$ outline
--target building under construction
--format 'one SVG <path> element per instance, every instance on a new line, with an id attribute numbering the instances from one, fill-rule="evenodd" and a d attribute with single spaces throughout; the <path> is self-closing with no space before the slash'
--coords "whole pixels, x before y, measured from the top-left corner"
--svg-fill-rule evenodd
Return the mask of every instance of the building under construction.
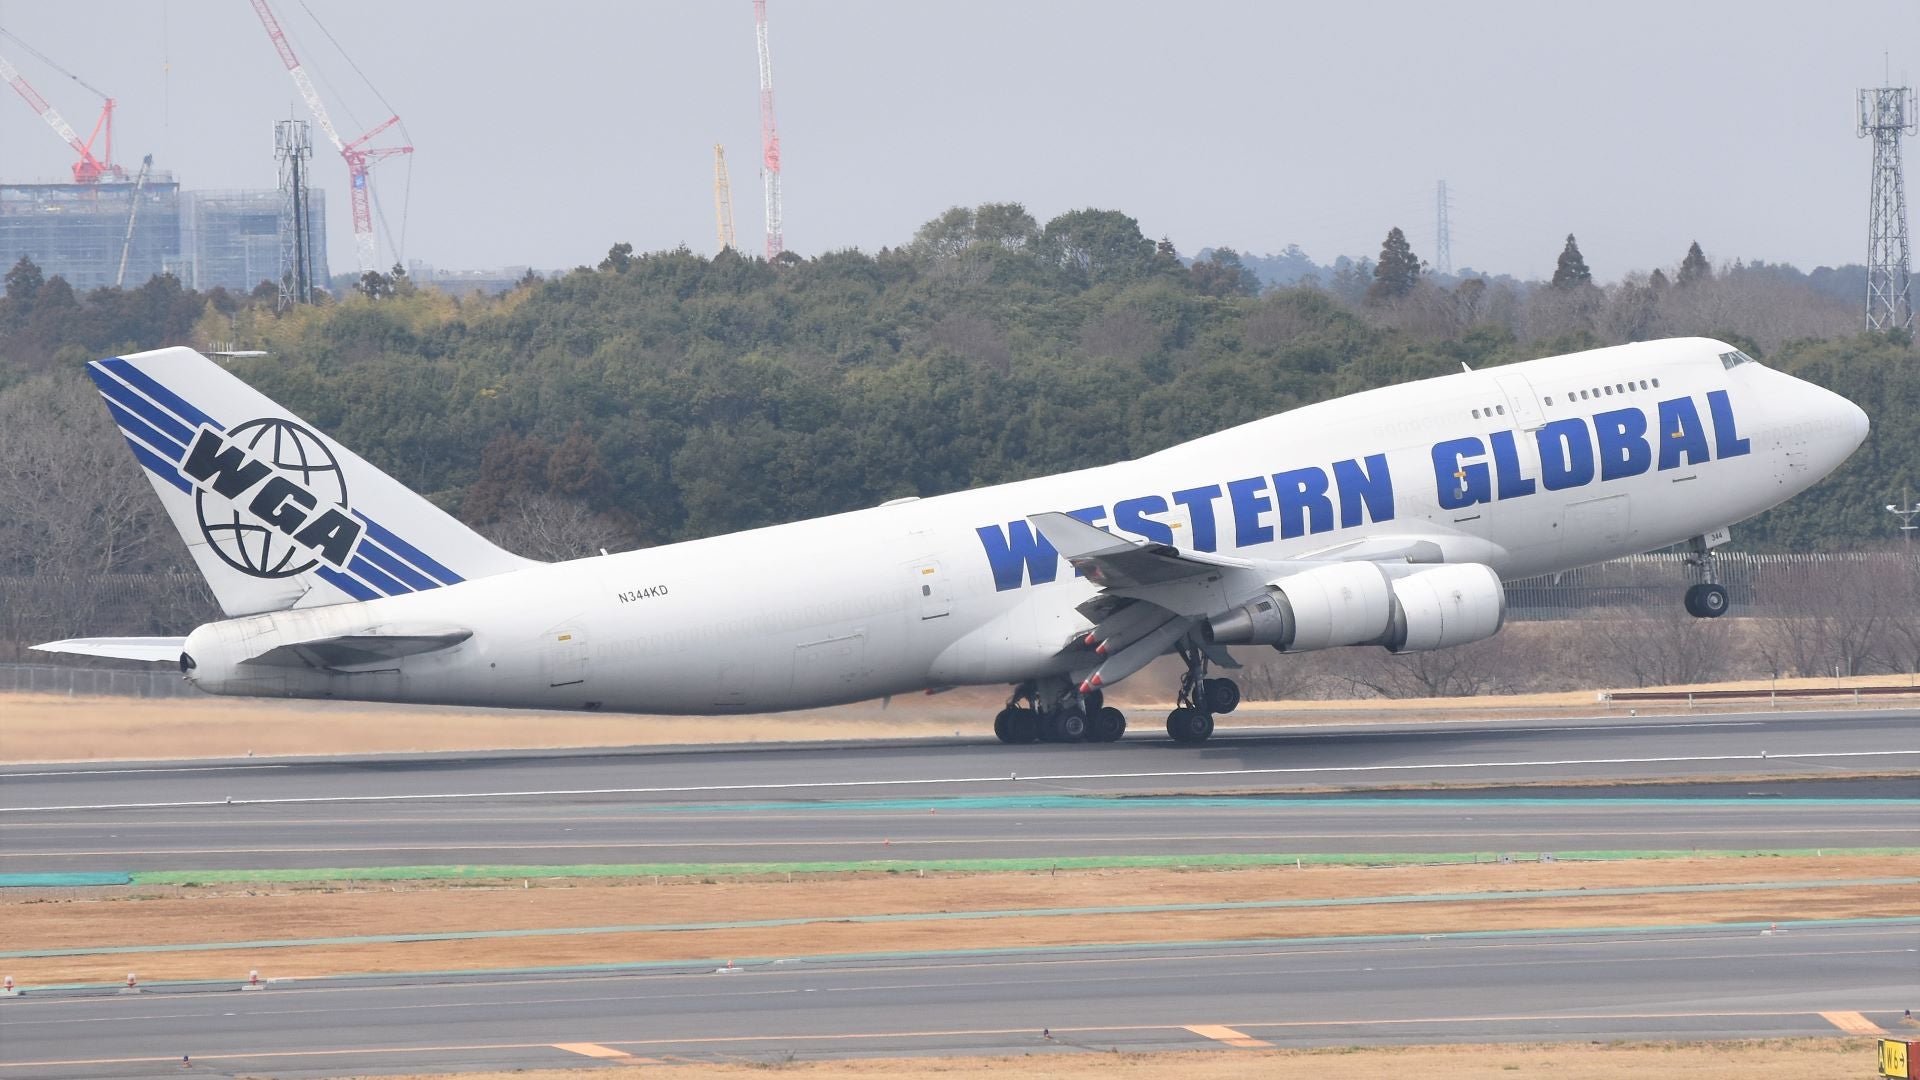
<path id="1" fill-rule="evenodd" d="M 0 262 L 9 268 L 25 255 L 49 277 L 59 275 L 78 291 L 114 285 L 118 279 L 135 286 L 162 272 L 172 272 L 183 279 L 181 191 L 169 173 L 149 176 L 143 186 L 131 181 L 0 185 Z M 120 276 L 124 252 L 125 272 Z"/>
<path id="2" fill-rule="evenodd" d="M 258 190 L 198 191 L 183 193 L 181 247 L 190 271 L 181 280 L 202 291 L 218 287 L 248 292 L 263 282 L 277 282 L 284 271 L 281 232 L 286 197 L 280 190 Z M 324 191 L 309 189 L 306 204 L 308 220 L 307 237 L 312 249 L 312 266 L 326 268 Z"/>
<path id="3" fill-rule="evenodd" d="M 26 256 L 48 277 L 60 275 L 79 292 L 120 283 L 132 289 L 158 273 L 171 273 L 189 288 L 250 291 L 263 281 L 274 282 L 281 276 L 280 221 L 284 199 L 278 190 L 182 191 L 169 173 L 151 175 L 140 189 L 135 213 L 135 182 L 0 184 L 0 270 Z M 326 267 L 324 192 L 313 190 L 307 205 L 314 266 Z"/>

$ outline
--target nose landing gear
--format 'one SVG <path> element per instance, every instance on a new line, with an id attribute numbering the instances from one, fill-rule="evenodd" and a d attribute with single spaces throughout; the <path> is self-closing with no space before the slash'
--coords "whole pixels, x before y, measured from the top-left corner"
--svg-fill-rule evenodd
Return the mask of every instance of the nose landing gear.
<path id="1" fill-rule="evenodd" d="M 1717 559 L 1710 544 L 1724 543 L 1728 536 L 1726 529 L 1716 534 L 1694 538 L 1691 542 L 1693 553 L 1686 561 L 1697 570 L 1700 581 L 1686 589 L 1683 602 L 1686 612 L 1697 618 L 1717 618 L 1725 614 L 1730 605 L 1730 597 L 1727 589 L 1717 581 Z"/>

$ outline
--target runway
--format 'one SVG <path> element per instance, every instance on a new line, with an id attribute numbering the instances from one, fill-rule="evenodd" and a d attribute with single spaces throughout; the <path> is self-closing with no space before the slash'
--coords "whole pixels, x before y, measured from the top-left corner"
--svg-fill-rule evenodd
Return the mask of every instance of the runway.
<path id="1" fill-rule="evenodd" d="M 56 1078 L 178 1075 L 182 1054 L 216 1073 L 300 1076 L 442 1068 L 493 1069 L 713 1060 L 777 1063 L 790 1059 L 962 1053 L 1076 1053 L 1232 1046 L 1523 1040 L 1772 1037 L 1897 1028 L 1897 1018 L 1914 995 L 1917 919 L 1856 925 L 1723 928 L 1230 943 L 757 962 L 725 974 L 710 967 L 499 974 L 418 982 L 402 978 L 283 982 L 257 994 L 226 987 L 134 995 L 29 998 L 0 1002 L 1 1075 Z"/>
<path id="2" fill-rule="evenodd" d="M 1067 858 L 1092 856 L 1262 853 L 1794 849 L 1920 846 L 1920 713 L 1845 713 L 1626 722 L 1599 720 L 1550 726 L 1528 721 L 1315 729 L 1236 735 L 1197 751 L 1142 737 L 1115 745 L 1010 747 L 977 742 L 434 755 L 313 761 L 14 767 L 0 775 L 0 873 L 238 868 L 283 869 L 469 864 L 544 865 Z M 1651 785 L 1622 792 L 1619 782 L 1693 775 L 1711 780 L 1761 775 L 1806 779 L 1802 782 L 1725 783 L 1708 789 Z M 1812 788 L 1814 779 L 1852 773 L 1905 774 L 1842 787 Z M 1474 791 L 1421 791 L 1430 784 L 1485 784 Z M 1617 783 L 1539 791 L 1517 784 Z"/>
<path id="3" fill-rule="evenodd" d="M 1141 736 L 1114 745 L 1008 747 L 967 739 L 899 743 L 476 753 L 303 760 L 15 766 L 0 771 L 0 875 L 64 872 L 284 872 L 347 868 L 772 866 L 1114 858 L 1286 858 L 1324 853 L 1595 855 L 1656 851 L 1852 851 L 1920 848 L 1920 712 L 1888 710 L 1656 719 L 1510 720 L 1238 731 L 1196 750 Z M 181 1053 L 215 1072 L 283 1075 L 720 1060 L 1352 1043 L 1824 1034 L 1889 1026 L 1913 1001 L 1920 909 L 1831 924 L 1684 927 L 1135 945 L 746 960 L 730 975 L 700 963 L 280 981 L 264 992 L 181 982 L 132 996 L 71 989 L 0 1001 L 0 1077 L 177 1075 Z M 487 968 L 485 942 L 474 943 L 474 968 Z"/>

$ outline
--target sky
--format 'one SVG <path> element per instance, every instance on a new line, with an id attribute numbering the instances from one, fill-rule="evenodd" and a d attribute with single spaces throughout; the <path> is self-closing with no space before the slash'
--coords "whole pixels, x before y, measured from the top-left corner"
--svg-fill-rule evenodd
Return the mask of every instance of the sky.
<path id="1" fill-rule="evenodd" d="M 769 0 L 770 36 L 782 153 L 787 248 L 803 255 L 898 245 L 949 206 L 1017 200 L 1041 219 L 1084 206 L 1122 210 L 1187 254 L 1218 245 L 1263 254 L 1297 244 L 1323 264 L 1340 254 L 1375 255 L 1389 226 L 1403 226 L 1418 256 L 1434 258 L 1436 180 L 1449 184 L 1453 264 L 1524 277 L 1547 277 L 1570 231 L 1599 279 L 1676 264 L 1694 239 L 1714 258 L 1834 265 L 1864 260 L 1870 149 L 1855 133 L 1856 89 L 1920 76 L 1920 7 L 1908 0 L 1629 0 L 1577 5 L 1538 2 L 1306 4 L 1272 2 L 1081 0 Z M 612 243 L 714 250 L 713 145 L 725 144 L 741 249 L 763 251 L 758 84 L 751 0 L 660 3 L 550 0 L 270 0 L 348 140 L 397 109 L 416 153 L 377 165 L 373 186 L 404 255 L 447 269 L 596 264 Z M 115 158 L 132 166 L 148 151 L 187 188 L 274 187 L 273 121 L 306 112 L 248 0 L 0 0 L 0 25 L 116 100 Z M 0 181 L 65 178 L 73 153 L 12 93 L 0 97 Z M 0 49 L 84 135 L 100 100 L 3 37 Z M 313 176 L 327 192 L 332 269 L 355 268 L 344 163 L 321 146 Z"/>

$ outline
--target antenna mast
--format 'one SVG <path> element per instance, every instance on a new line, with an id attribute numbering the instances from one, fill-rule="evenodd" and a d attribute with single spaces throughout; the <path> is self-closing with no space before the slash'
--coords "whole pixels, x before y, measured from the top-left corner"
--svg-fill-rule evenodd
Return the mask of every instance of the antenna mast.
<path id="1" fill-rule="evenodd" d="M 772 77 L 767 25 L 766 0 L 754 0 L 759 71 L 766 231 L 766 257 L 770 262 L 784 251 L 782 207 L 780 147 L 774 112 Z"/>
<path id="2" fill-rule="evenodd" d="M 1873 139 L 1873 167 L 1870 198 L 1867 303 L 1866 317 L 1868 330 L 1911 329 L 1914 317 L 1909 292 L 1909 243 L 1900 139 L 1916 133 L 1915 97 L 1912 87 L 1884 87 L 1860 90 L 1857 136 Z"/>
<path id="3" fill-rule="evenodd" d="M 1450 249 L 1450 200 L 1448 195 L 1446 180 L 1437 180 L 1436 203 L 1436 236 L 1434 269 L 1437 274 L 1444 276 L 1452 276 L 1453 268 Z"/>
<path id="4" fill-rule="evenodd" d="M 309 174 L 312 149 L 308 122 L 290 119 L 275 123 L 275 149 L 280 168 L 281 203 L 278 226 L 280 246 L 280 271 L 277 310 L 283 310 L 294 304 L 312 303 L 314 273 L 311 228 Z"/>
<path id="5" fill-rule="evenodd" d="M 716 143 L 714 147 L 714 197 L 715 201 L 717 252 L 735 248 L 735 234 L 733 208 L 729 177 L 722 144 Z"/>
<path id="6" fill-rule="evenodd" d="M 372 148 L 365 145 L 374 137 L 401 122 L 393 114 L 351 143 L 343 142 L 310 78 L 296 55 L 266 0 L 251 0 L 252 5 L 314 119 L 328 139 L 346 162 L 350 175 L 350 196 L 359 268 L 363 273 L 378 269 L 371 208 L 370 167 L 385 157 L 414 153 L 411 145 Z"/>

